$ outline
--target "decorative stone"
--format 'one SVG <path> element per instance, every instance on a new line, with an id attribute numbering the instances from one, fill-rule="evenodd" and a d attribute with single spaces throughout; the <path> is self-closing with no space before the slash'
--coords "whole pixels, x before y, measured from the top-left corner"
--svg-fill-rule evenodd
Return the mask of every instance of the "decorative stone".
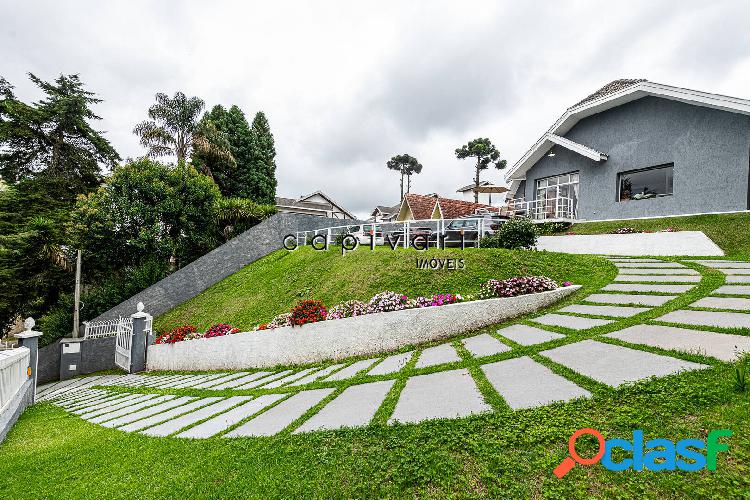
<path id="1" fill-rule="evenodd" d="M 631 317 L 650 310 L 651 308 L 618 306 L 603 306 L 579 304 L 575 304 L 559 309 L 562 312 L 593 315 L 615 317 Z"/>
<path id="2" fill-rule="evenodd" d="M 709 368 L 709 366 L 642 351 L 590 340 L 578 342 L 538 353 L 574 371 L 610 386 L 615 387 L 627 382 L 633 382 L 655 376 L 660 377 L 677 373 L 682 371 Z"/>
<path id="3" fill-rule="evenodd" d="M 328 429 L 331 430 L 346 427 L 359 427 L 368 425 L 394 384 L 396 380 L 387 380 L 351 386 L 346 389 L 338 396 L 300 426 L 294 433 Z"/>
<path id="4" fill-rule="evenodd" d="M 487 333 L 463 339 L 462 342 L 467 350 L 475 357 L 482 357 L 489 356 L 500 353 L 509 351 L 512 349 Z"/>
<path id="5" fill-rule="evenodd" d="M 501 361 L 495 363 L 484 365 L 481 368 L 492 385 L 505 400 L 512 409 L 530 408 L 549 404 L 556 401 L 566 401 L 580 397 L 590 397 L 590 393 L 565 378 L 554 373 L 548 368 L 525 356 L 520 358 Z"/>
<path id="6" fill-rule="evenodd" d="M 452 345 L 447 343 L 425 349 L 421 354 L 414 368 L 422 368 L 447 363 L 456 362 L 462 360 Z"/>
<path id="7" fill-rule="evenodd" d="M 497 333 L 521 345 L 527 346 L 546 342 L 566 337 L 565 335 L 522 324 L 517 324 L 497 330 Z"/>
<path id="8" fill-rule="evenodd" d="M 686 292 L 694 287 L 694 285 L 666 284 L 650 284 L 620 283 L 622 284 L 613 283 L 602 288 L 603 291 L 630 292 L 652 292 L 668 294 L 677 294 Z"/>
<path id="9" fill-rule="evenodd" d="M 701 354 L 729 362 L 736 360 L 741 353 L 750 352 L 750 337 L 741 335 L 735 335 L 704 331 L 657 325 L 647 325 L 643 324 L 631 327 L 605 335 L 626 342 L 696 354 Z"/>
<path id="10" fill-rule="evenodd" d="M 633 304 L 649 306 L 660 306 L 678 297 L 677 296 L 661 295 L 648 295 L 626 294 L 613 294 L 593 294 L 583 299 L 586 302 L 604 303 L 613 304 Z"/>
<path id="11" fill-rule="evenodd" d="M 674 311 L 655 319 L 655 321 L 705 326 L 711 326 L 723 328 L 750 328 L 750 314 L 730 312 L 700 311 L 687 310 Z"/>
<path id="12" fill-rule="evenodd" d="M 415 423 L 430 419 L 443 418 L 456 418 L 491 411 L 491 407 L 487 405 L 467 369 L 459 369 L 439 372 L 425 375 L 415 376 L 408 379 L 396 405 L 394 412 L 389 422 Z"/>
<path id="13" fill-rule="evenodd" d="M 584 330 L 612 323 L 615 321 L 589 318 L 557 314 L 548 314 L 543 316 L 531 319 L 531 321 L 547 325 L 554 326 L 577 330 Z"/>
<path id="14" fill-rule="evenodd" d="M 333 388 L 303 391 L 296 394 L 237 428 L 226 434 L 226 437 L 251 436 L 271 436 L 281 431 L 333 392 Z"/>

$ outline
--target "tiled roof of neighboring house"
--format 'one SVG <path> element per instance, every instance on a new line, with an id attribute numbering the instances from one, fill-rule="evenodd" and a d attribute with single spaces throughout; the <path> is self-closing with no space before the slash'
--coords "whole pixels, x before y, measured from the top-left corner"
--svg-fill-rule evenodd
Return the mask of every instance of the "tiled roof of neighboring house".
<path id="1" fill-rule="evenodd" d="M 646 81 L 645 79 L 619 79 L 608 83 L 571 107 L 575 107 L 580 105 L 619 91 L 638 83 Z"/>
<path id="2" fill-rule="evenodd" d="M 466 186 L 460 188 L 455 192 L 461 192 L 470 191 L 474 189 L 475 188 L 475 184 L 473 183 Z M 489 181 L 482 181 L 478 184 L 481 186 L 485 186 L 493 184 Z"/>
<path id="3" fill-rule="evenodd" d="M 433 196 L 429 196 L 407 193 L 405 197 L 406 202 L 411 210 L 412 216 L 415 220 L 430 219 L 438 198 Z"/>
<path id="4" fill-rule="evenodd" d="M 458 218 L 467 215 L 474 214 L 477 209 L 484 209 L 488 211 L 497 211 L 497 209 L 485 204 L 470 202 L 462 200 L 449 199 L 445 198 L 438 198 L 443 217 L 444 219 Z"/>

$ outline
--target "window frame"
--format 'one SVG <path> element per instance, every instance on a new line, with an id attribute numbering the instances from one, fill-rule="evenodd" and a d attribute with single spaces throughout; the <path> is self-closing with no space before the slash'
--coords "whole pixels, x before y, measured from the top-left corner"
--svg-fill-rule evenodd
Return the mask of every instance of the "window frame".
<path id="1" fill-rule="evenodd" d="M 661 164 L 648 167 L 629 170 L 625 171 L 617 172 L 616 179 L 616 203 L 624 202 L 649 200 L 650 199 L 674 196 L 674 162 L 669 162 L 667 163 Z M 672 179 L 671 192 L 666 194 L 657 194 L 653 197 L 637 199 L 631 198 L 624 200 L 621 198 L 622 180 L 623 176 L 654 170 L 668 169 L 668 168 L 672 170 Z"/>

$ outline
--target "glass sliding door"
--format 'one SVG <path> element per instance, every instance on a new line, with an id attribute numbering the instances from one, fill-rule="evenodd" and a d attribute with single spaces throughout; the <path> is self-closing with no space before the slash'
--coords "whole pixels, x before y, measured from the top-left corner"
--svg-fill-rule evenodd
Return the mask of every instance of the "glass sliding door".
<path id="1" fill-rule="evenodd" d="M 533 217 L 537 219 L 572 218 L 576 218 L 579 184 L 579 172 L 570 173 L 536 180 L 535 207 Z"/>

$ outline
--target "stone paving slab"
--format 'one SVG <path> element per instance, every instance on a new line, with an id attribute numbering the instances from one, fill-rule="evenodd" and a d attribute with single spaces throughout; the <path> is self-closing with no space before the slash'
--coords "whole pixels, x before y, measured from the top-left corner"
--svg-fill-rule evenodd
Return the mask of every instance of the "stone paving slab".
<path id="1" fill-rule="evenodd" d="M 727 275 L 725 279 L 726 284 L 727 283 L 746 283 L 750 284 L 750 275 Z"/>
<path id="2" fill-rule="evenodd" d="M 344 366 L 344 364 L 334 364 L 336 365 L 331 365 L 323 369 L 310 374 L 304 377 L 289 384 L 289 386 L 297 386 L 304 385 L 310 383 L 327 375 L 335 371 Z"/>
<path id="3" fill-rule="evenodd" d="M 709 368 L 709 366 L 629 348 L 588 340 L 578 342 L 538 353 L 574 371 L 605 384 L 615 387 L 628 382 L 633 382 L 654 376 L 661 377 L 677 373 L 682 371 Z"/>
<path id="4" fill-rule="evenodd" d="M 108 397 L 112 397 L 113 393 L 102 390 L 82 390 L 73 394 L 69 394 L 53 399 L 56 405 L 65 408 L 73 407 L 84 404 L 89 404 L 93 401 L 100 401 Z"/>
<path id="5" fill-rule="evenodd" d="M 405 353 L 393 355 L 385 358 L 385 359 L 374 367 L 366 374 L 371 375 L 382 375 L 395 373 L 403 369 L 413 356 L 413 350 Z"/>
<path id="6" fill-rule="evenodd" d="M 551 326 L 555 326 L 577 330 L 584 330 L 612 323 L 615 321 L 609 320 L 587 318 L 551 313 L 543 316 L 531 319 L 530 321 Z"/>
<path id="7" fill-rule="evenodd" d="M 447 363 L 460 361 L 461 359 L 453 346 L 448 343 L 424 349 L 420 355 L 416 363 L 415 368 L 422 368 Z"/>
<path id="8" fill-rule="evenodd" d="M 494 337 L 486 333 L 463 339 L 462 342 L 467 350 L 475 357 L 480 357 L 489 356 L 500 353 L 510 351 L 511 348 Z"/>
<path id="9" fill-rule="evenodd" d="M 101 396 L 95 399 L 90 399 L 83 401 L 76 401 L 73 403 L 62 406 L 67 410 L 72 412 L 79 409 L 86 408 L 84 407 L 110 402 L 124 397 L 128 394 L 120 393 L 111 393 L 105 396 Z"/>
<path id="10" fill-rule="evenodd" d="M 235 387 L 235 389 L 240 390 L 251 389 L 262 385 L 271 381 L 285 376 L 293 372 L 291 370 L 284 370 L 284 371 L 273 373 L 269 375 Z"/>
<path id="11" fill-rule="evenodd" d="M 750 269 L 746 268 L 737 269 L 731 268 L 720 268 L 718 270 L 726 275 L 750 275 Z"/>
<path id="12" fill-rule="evenodd" d="M 285 384 L 299 379 L 314 372 L 319 372 L 319 367 L 305 369 L 286 376 L 259 387 L 263 389 L 268 389 L 280 387 Z"/>
<path id="13" fill-rule="evenodd" d="M 674 311 L 655 319 L 657 321 L 704 326 L 711 326 L 725 328 L 750 328 L 750 314 L 735 312 L 701 311 L 685 310 Z"/>
<path id="14" fill-rule="evenodd" d="M 695 307 L 719 309 L 729 309 L 750 311 L 750 298 L 720 297 L 704 297 L 689 305 Z"/>
<path id="15" fill-rule="evenodd" d="M 198 378 L 188 381 L 182 383 L 171 387 L 175 389 L 180 388 L 193 388 L 197 385 L 199 385 L 221 377 L 223 376 L 219 374 L 212 374 L 210 375 L 204 375 Z"/>
<path id="16" fill-rule="evenodd" d="M 695 261 L 702 265 L 713 268 L 720 269 L 724 268 L 743 269 L 750 269 L 750 262 L 730 261 Z"/>
<path id="17" fill-rule="evenodd" d="M 153 387 L 155 388 L 166 387 L 170 385 L 183 383 L 186 380 L 187 376 L 183 375 L 175 375 L 173 376 L 154 376 L 142 377 L 141 380 L 131 381 L 127 385 L 131 387 Z"/>
<path id="18" fill-rule="evenodd" d="M 678 269 L 674 268 L 619 268 L 619 275 L 694 275 L 700 275 L 699 272 L 689 268 Z"/>
<path id="19" fill-rule="evenodd" d="M 627 283 L 612 283 L 602 288 L 603 291 L 628 292 L 652 292 L 668 294 L 677 294 L 686 292 L 694 287 L 694 285 L 666 284 L 649 284 Z"/>
<path id="20" fill-rule="evenodd" d="M 443 418 L 456 418 L 493 410 L 484 400 L 468 370 L 464 369 L 458 369 L 411 377 L 407 381 L 394 410 L 389 422 L 415 423 L 430 419 Z"/>
<path id="21" fill-rule="evenodd" d="M 120 430 L 128 432 L 137 431 L 153 425 L 159 424 L 179 416 L 190 412 L 201 407 L 209 405 L 221 400 L 223 398 L 217 397 L 209 397 L 199 399 L 190 403 L 159 413 L 147 418 L 130 423 L 121 427 Z"/>
<path id="22" fill-rule="evenodd" d="M 206 381 L 207 376 L 203 375 L 195 376 L 186 377 L 181 380 L 172 381 L 166 384 L 159 385 L 158 388 L 168 388 L 173 389 L 187 387 L 194 383 L 200 383 Z"/>
<path id="23" fill-rule="evenodd" d="M 574 304 L 565 307 L 559 310 L 561 312 L 616 317 L 631 317 L 650 310 L 650 308 L 639 307 L 619 306 Z"/>
<path id="24" fill-rule="evenodd" d="M 633 304 L 649 306 L 660 306 L 678 297 L 677 296 L 661 295 L 648 295 L 626 294 L 592 294 L 582 300 L 589 302 L 613 304 Z"/>
<path id="25" fill-rule="evenodd" d="M 677 283 L 695 283 L 700 282 L 702 277 L 699 275 L 696 276 L 692 275 L 640 275 L 622 274 L 615 277 L 614 281 L 619 282 L 639 282 L 637 283 L 650 282 Z"/>
<path id="26" fill-rule="evenodd" d="M 94 416 L 83 416 L 81 417 L 93 423 L 101 423 L 133 412 L 140 409 L 167 401 L 176 398 L 172 395 L 162 395 L 125 406 L 116 410 L 104 412 Z"/>
<path id="27" fill-rule="evenodd" d="M 141 431 L 142 434 L 153 436 L 166 436 L 174 433 L 190 425 L 225 411 L 234 406 L 252 399 L 250 396 L 234 396 L 201 408 L 195 411 L 167 421 L 158 425 Z"/>
<path id="28" fill-rule="evenodd" d="M 158 414 L 178 406 L 182 406 L 198 398 L 193 397 L 184 396 L 182 397 L 178 397 L 156 405 L 116 418 L 101 423 L 102 426 L 109 427 L 117 427 L 148 417 Z"/>
<path id="29" fill-rule="evenodd" d="M 659 259 L 645 258 L 607 258 L 612 262 L 622 262 L 626 263 L 639 262 L 665 262 Z"/>
<path id="30" fill-rule="evenodd" d="M 156 397 L 156 395 L 152 394 L 145 395 L 143 394 L 131 394 L 122 398 L 104 403 L 89 406 L 73 411 L 73 413 L 82 416 L 83 418 L 92 417 L 101 413 L 112 411 L 131 404 Z"/>
<path id="31" fill-rule="evenodd" d="M 219 385 L 242 378 L 250 374 L 247 372 L 238 372 L 234 373 L 226 374 L 220 377 L 212 379 L 197 385 L 193 386 L 193 388 L 200 389 L 206 389 L 211 388 L 215 390 L 214 388 Z"/>
<path id="32" fill-rule="evenodd" d="M 224 437 L 255 436 L 271 436 L 281 431 L 333 392 L 334 388 L 325 388 L 303 391 L 298 393 L 228 433 Z"/>
<path id="33" fill-rule="evenodd" d="M 96 385 L 95 382 L 103 376 L 95 376 L 93 377 L 88 377 L 72 379 L 71 383 L 58 388 L 54 388 L 46 392 L 43 396 L 46 400 L 68 392 L 70 391 L 77 390 L 90 385 Z"/>
<path id="34" fill-rule="evenodd" d="M 67 387 L 75 387 L 85 382 L 85 379 L 82 378 L 78 379 L 75 378 L 60 382 L 53 386 L 46 386 L 42 389 L 39 389 L 37 393 L 38 398 L 46 398 L 51 395 L 61 393 L 61 391 Z"/>
<path id="35" fill-rule="evenodd" d="M 293 432 L 298 433 L 319 430 L 333 430 L 345 427 L 360 427 L 368 425 L 394 384 L 396 380 L 387 380 L 352 386 L 347 388 L 338 396 Z"/>
<path id="36" fill-rule="evenodd" d="M 516 324 L 497 330 L 497 333 L 521 345 L 527 346 L 546 342 L 566 337 L 565 335 L 522 324 Z"/>
<path id="37" fill-rule="evenodd" d="M 256 398 L 250 401 L 188 429 L 176 435 L 175 437 L 190 438 L 208 438 L 216 435 L 224 431 L 228 428 L 251 416 L 277 401 L 287 396 L 286 394 L 267 394 Z"/>
<path id="38" fill-rule="evenodd" d="M 361 371 L 373 365 L 378 360 L 373 358 L 374 359 L 369 359 L 357 361 L 325 378 L 324 381 L 337 381 L 346 379 L 354 376 Z"/>
<path id="39" fill-rule="evenodd" d="M 750 285 L 723 285 L 718 288 L 712 292 L 712 295 L 718 294 L 735 295 L 750 295 Z"/>
<path id="40" fill-rule="evenodd" d="M 703 331 L 657 325 L 638 325 L 605 335 L 626 342 L 696 354 L 700 354 L 731 362 L 737 359 L 739 352 L 750 352 L 750 337 L 745 336 Z"/>
<path id="41" fill-rule="evenodd" d="M 512 409 L 530 408 L 549 404 L 558 401 L 567 401 L 580 397 L 591 397 L 590 393 L 563 377 L 554 373 L 550 369 L 526 356 L 524 357 L 501 361 L 495 363 L 484 365 L 481 368 L 494 388 L 505 400 Z"/>
<path id="42" fill-rule="evenodd" d="M 248 374 L 241 377 L 224 382 L 210 387 L 211 390 L 220 390 L 238 387 L 253 381 L 272 375 L 272 372 L 266 371 L 262 371 L 251 374 Z"/>
<path id="43" fill-rule="evenodd" d="M 615 263 L 616 267 L 621 268 L 631 268 L 635 267 L 648 268 L 682 268 L 687 267 L 682 264 L 675 262 L 628 262 L 626 263 Z"/>

